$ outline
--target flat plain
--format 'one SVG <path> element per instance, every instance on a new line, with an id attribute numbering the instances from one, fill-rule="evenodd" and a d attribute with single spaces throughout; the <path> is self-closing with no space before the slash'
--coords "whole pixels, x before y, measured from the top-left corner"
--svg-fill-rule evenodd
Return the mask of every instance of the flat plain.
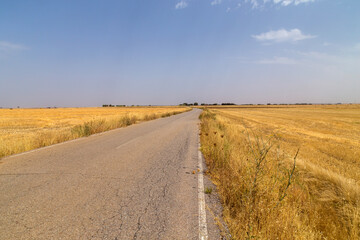
<path id="1" fill-rule="evenodd" d="M 168 116 L 189 110 L 190 108 L 169 106 L 171 107 L 109 107 L 87 108 L 63 108 L 49 109 L 45 108 L 41 109 L 0 109 L 0 158 L 6 156 L 38 148 L 92 134 L 130 125 L 141 121 L 145 121 Z"/>
<path id="2" fill-rule="evenodd" d="M 360 105 L 307 105 L 303 106 L 287 105 L 285 106 L 250 106 L 228 107 L 210 107 L 203 112 L 201 139 L 203 152 L 209 168 L 209 174 L 219 187 L 225 209 L 224 216 L 235 239 L 360 239 Z"/>
<path id="3" fill-rule="evenodd" d="M 197 172 L 200 163 L 198 148 L 199 138 L 198 134 L 199 110 L 192 111 L 169 117 L 141 123 L 69 142 L 15 156 L 1 160 L 0 169 L 0 239 L 8 240 L 29 239 L 125 239 L 205 239 L 207 234 L 198 222 L 205 219 L 205 213 L 199 211 L 199 178 L 203 172 Z M 208 239 L 220 239 L 220 233 L 213 219 L 213 211 L 207 211 L 206 216 Z"/>

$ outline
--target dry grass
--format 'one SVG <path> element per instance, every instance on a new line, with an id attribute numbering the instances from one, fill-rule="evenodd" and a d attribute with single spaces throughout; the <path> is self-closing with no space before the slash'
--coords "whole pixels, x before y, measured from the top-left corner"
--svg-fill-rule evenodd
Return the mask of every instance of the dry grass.
<path id="1" fill-rule="evenodd" d="M 224 205 L 224 215 L 234 239 L 360 239 L 360 105 L 337 105 L 329 106 L 252 107 L 233 107 L 213 108 L 202 113 L 202 150 L 207 160 L 210 176 L 219 187 Z M 293 172 L 294 156 L 296 156 L 296 168 Z"/>
<path id="2" fill-rule="evenodd" d="M 65 141 L 113 129 L 130 125 L 140 121 L 145 121 L 168 116 L 189 110 L 189 108 L 181 107 L 130 107 L 126 108 L 114 107 L 109 108 L 69 108 L 47 109 L 0 109 L 0 158 L 6 156 Z"/>

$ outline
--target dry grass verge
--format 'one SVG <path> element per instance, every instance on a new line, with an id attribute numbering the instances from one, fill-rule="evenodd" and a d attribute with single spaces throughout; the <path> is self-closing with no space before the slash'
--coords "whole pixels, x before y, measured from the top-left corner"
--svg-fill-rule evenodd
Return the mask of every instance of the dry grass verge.
<path id="1" fill-rule="evenodd" d="M 312 126 L 297 124 L 289 120 L 298 117 L 290 111 L 271 109 L 271 113 L 261 109 L 250 110 L 246 109 L 225 108 L 205 110 L 201 115 L 201 136 L 202 150 L 207 162 L 209 174 L 218 187 L 224 206 L 224 217 L 234 239 L 360 239 L 360 197 L 358 171 L 359 167 L 359 146 L 357 142 L 352 140 L 358 137 L 349 133 L 348 140 L 343 142 L 337 139 L 336 145 L 343 159 L 329 159 L 323 156 L 335 155 L 336 150 L 326 151 L 331 148 L 334 140 L 327 140 L 341 137 L 341 135 L 331 135 L 332 129 L 326 129 L 326 121 L 313 109 L 312 121 L 303 118 L 302 123 L 312 123 Z M 322 129 L 312 131 L 308 129 L 314 125 L 321 124 Z M 338 112 L 336 125 L 341 127 L 341 112 Z M 352 121 L 356 124 L 358 116 L 355 111 Z M 323 139 L 320 132 L 328 134 L 328 139 Z M 317 138 L 304 137 L 304 132 Z M 274 128 L 274 124 L 279 122 L 280 116 L 282 125 L 278 124 Z M 295 127 L 302 130 L 302 134 L 298 131 L 294 131 Z M 353 152 L 343 152 L 350 147 Z M 351 169 L 340 169 L 346 167 Z"/>
<path id="2" fill-rule="evenodd" d="M 81 137 L 87 136 L 117 128 L 128 126 L 138 122 L 151 120 L 162 117 L 166 117 L 186 111 L 190 110 L 190 108 L 171 107 L 142 107 L 120 108 L 70 108 L 48 109 L 0 109 L 0 158 L 10 155 L 66 141 Z"/>

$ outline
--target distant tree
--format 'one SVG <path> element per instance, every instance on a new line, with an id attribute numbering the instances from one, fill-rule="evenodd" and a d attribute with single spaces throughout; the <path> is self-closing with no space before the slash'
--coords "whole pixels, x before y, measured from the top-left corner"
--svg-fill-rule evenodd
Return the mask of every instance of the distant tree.
<path id="1" fill-rule="evenodd" d="M 197 106 L 198 106 L 198 103 L 196 102 L 192 105 Z"/>

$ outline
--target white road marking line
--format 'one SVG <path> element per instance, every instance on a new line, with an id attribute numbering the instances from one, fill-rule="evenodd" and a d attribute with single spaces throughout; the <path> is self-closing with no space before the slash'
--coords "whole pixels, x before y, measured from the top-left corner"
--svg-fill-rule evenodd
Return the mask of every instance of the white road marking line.
<path id="1" fill-rule="evenodd" d="M 206 218 L 205 199 L 204 189 L 203 172 L 202 158 L 202 154 L 200 150 L 200 140 L 199 138 L 198 147 L 198 163 L 200 171 L 198 174 L 198 191 L 199 211 L 199 238 L 200 240 L 204 240 L 208 239 L 208 235 Z"/>

